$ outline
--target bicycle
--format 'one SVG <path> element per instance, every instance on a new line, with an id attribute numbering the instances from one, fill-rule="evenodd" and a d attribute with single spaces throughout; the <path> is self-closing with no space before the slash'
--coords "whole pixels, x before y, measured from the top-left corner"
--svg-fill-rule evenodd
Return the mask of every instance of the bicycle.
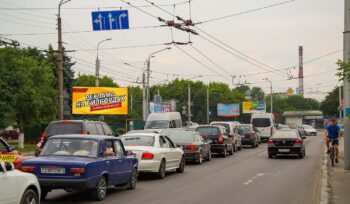
<path id="1" fill-rule="evenodd" d="M 331 162 L 332 167 L 334 167 L 335 160 L 336 154 L 335 156 L 336 152 L 335 154 L 335 148 L 333 144 L 333 139 L 330 139 L 329 146 L 329 155 Z"/>

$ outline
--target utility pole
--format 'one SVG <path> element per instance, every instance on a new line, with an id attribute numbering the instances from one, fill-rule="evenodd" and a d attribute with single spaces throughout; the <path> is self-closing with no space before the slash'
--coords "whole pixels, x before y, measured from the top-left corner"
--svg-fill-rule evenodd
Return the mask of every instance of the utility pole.
<path id="1" fill-rule="evenodd" d="M 342 120 L 342 89 L 340 85 L 338 89 L 339 89 L 339 119 L 341 123 Z"/>
<path id="2" fill-rule="evenodd" d="M 190 84 L 189 82 L 188 89 L 188 126 L 190 126 L 191 120 L 191 89 Z"/>
<path id="3" fill-rule="evenodd" d="M 270 104 L 270 112 L 273 113 L 273 90 L 272 81 L 267 78 L 264 78 L 266 79 L 262 79 L 270 83 L 270 101 L 271 99 Z"/>
<path id="4" fill-rule="evenodd" d="M 349 89 L 350 91 L 349 81 L 347 80 L 343 80 L 343 85 L 344 89 L 343 93 L 344 97 L 344 135 L 344 163 L 345 169 L 350 170 L 350 121 L 348 117 L 348 113 L 350 108 L 350 94 Z M 345 13 L 344 18 L 345 16 L 344 25 L 343 54 L 343 59 L 344 61 L 349 62 L 350 42 L 350 0 L 345 0 Z"/>
<path id="5" fill-rule="evenodd" d="M 147 110 L 146 114 L 147 118 L 150 112 L 150 89 L 149 91 L 150 87 L 149 88 L 150 84 L 150 62 L 151 56 L 149 56 L 147 63 L 147 71 L 146 69 L 147 75 L 147 82 L 146 87 L 147 85 L 146 92 L 147 99 L 146 112 Z"/>
<path id="6" fill-rule="evenodd" d="M 146 97 L 146 79 L 145 72 L 143 72 L 142 75 L 142 79 L 143 95 L 143 121 L 146 121 L 147 120 L 147 116 L 146 109 L 147 111 L 146 99 L 147 95 Z"/>
<path id="7" fill-rule="evenodd" d="M 303 72 L 303 47 L 301 46 L 299 46 L 299 96 L 300 94 L 303 98 L 304 96 L 304 92 L 303 77 L 304 79 Z"/>
<path id="8" fill-rule="evenodd" d="M 207 123 L 208 125 L 210 121 L 209 114 L 209 87 L 208 85 L 207 92 L 207 104 L 206 102 L 207 108 Z"/>
<path id="9" fill-rule="evenodd" d="M 132 113 L 133 110 L 133 95 L 131 92 L 130 97 L 131 98 L 130 105 L 130 109 Z"/>
<path id="10" fill-rule="evenodd" d="M 98 87 L 99 87 L 100 83 L 99 85 L 100 76 L 99 71 L 100 73 L 100 67 L 99 52 L 99 48 L 100 44 L 106 41 L 108 41 L 112 40 L 111 38 L 107 38 L 107 39 L 100 41 L 97 45 L 97 55 L 96 60 L 95 75 L 95 86 Z"/>

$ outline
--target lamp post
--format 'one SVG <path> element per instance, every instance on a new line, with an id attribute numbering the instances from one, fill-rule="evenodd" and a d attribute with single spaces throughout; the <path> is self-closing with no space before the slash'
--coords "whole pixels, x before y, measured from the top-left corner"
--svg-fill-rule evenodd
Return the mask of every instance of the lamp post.
<path id="1" fill-rule="evenodd" d="M 99 47 L 101 43 L 112 40 L 111 38 L 107 38 L 107 39 L 100 41 L 97 45 L 97 54 L 96 61 L 95 76 L 95 86 L 98 87 L 99 87 L 99 83 L 100 75 L 99 77 L 100 67 L 100 63 L 98 55 L 99 57 Z"/>
<path id="2" fill-rule="evenodd" d="M 143 72 L 143 118 L 145 122 L 147 118 L 148 117 L 150 109 L 150 95 L 149 91 L 150 75 L 150 60 L 152 56 L 153 58 L 155 54 L 171 49 L 171 47 L 166 47 L 166 48 L 159 50 L 150 54 L 149 55 L 146 61 L 147 63 L 147 70 L 146 68 L 147 80 L 145 75 Z"/>
<path id="3" fill-rule="evenodd" d="M 264 78 L 266 79 L 262 79 L 270 83 L 270 95 L 271 99 L 270 106 L 270 112 L 273 113 L 273 94 L 272 85 L 272 81 L 267 78 Z"/>
<path id="4" fill-rule="evenodd" d="M 63 59 L 63 55 L 62 36 L 62 32 L 61 15 L 61 11 L 60 13 L 61 7 L 62 5 L 72 0 L 61 0 L 58 6 L 57 27 L 58 25 L 58 46 L 57 71 L 58 84 L 59 94 L 59 119 L 62 120 L 64 119 L 64 81 L 63 76 L 64 78 Z"/>

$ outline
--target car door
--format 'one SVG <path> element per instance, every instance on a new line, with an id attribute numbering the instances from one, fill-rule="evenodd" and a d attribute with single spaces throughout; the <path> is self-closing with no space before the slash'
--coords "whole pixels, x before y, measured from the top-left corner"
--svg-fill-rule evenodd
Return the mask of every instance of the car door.
<path id="1" fill-rule="evenodd" d="M 119 167 L 117 163 L 117 158 L 113 140 L 106 140 L 104 141 L 103 154 L 103 159 L 105 162 L 106 166 L 106 170 L 107 170 L 109 175 L 108 184 L 111 185 L 118 183 L 119 177 L 119 171 L 120 171 Z"/>
<path id="2" fill-rule="evenodd" d="M 195 133 L 196 141 L 198 141 L 200 144 L 200 146 L 202 150 L 203 154 L 203 156 L 206 156 L 208 153 L 210 148 L 209 143 L 204 140 L 200 135 L 196 134 Z"/>
<path id="3" fill-rule="evenodd" d="M 120 140 L 114 140 L 114 144 L 116 152 L 117 162 L 116 160 L 118 171 L 117 169 L 118 178 L 118 182 L 120 183 L 124 183 L 128 181 L 129 181 L 132 171 L 133 170 L 131 165 L 126 158 L 124 150 L 122 147 L 121 142 Z"/>
<path id="4" fill-rule="evenodd" d="M 164 136 L 159 136 L 159 140 L 161 151 L 161 152 L 164 156 L 166 161 L 166 167 L 167 169 L 172 167 L 172 157 L 173 157 L 171 153 L 171 150 L 168 143 L 167 142 Z"/>
<path id="5" fill-rule="evenodd" d="M 0 165 L 0 192 L 1 194 L 0 199 L 0 203 L 3 204 L 8 204 L 17 203 L 18 191 L 17 192 L 18 187 L 17 180 L 15 173 L 15 171 L 7 171 L 3 168 L 6 168 L 2 165 Z"/>
<path id="6" fill-rule="evenodd" d="M 165 136 L 164 137 L 169 146 L 170 156 L 171 161 L 171 165 L 172 167 L 176 167 L 176 169 L 179 165 L 182 157 L 182 153 L 180 149 L 178 147 L 177 149 L 174 143 L 173 143 L 169 137 Z"/>

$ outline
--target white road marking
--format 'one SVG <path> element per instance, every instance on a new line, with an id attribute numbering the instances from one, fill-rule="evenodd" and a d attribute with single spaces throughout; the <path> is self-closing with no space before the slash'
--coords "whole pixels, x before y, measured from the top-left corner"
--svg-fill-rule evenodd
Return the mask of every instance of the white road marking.
<path id="1" fill-rule="evenodd" d="M 278 171 L 274 173 L 258 173 L 251 178 L 247 180 L 247 181 L 242 184 L 244 185 L 248 185 L 254 182 L 254 180 L 258 179 L 259 177 L 268 176 L 275 176 L 273 177 L 280 175 L 281 173 L 282 172 Z"/>

